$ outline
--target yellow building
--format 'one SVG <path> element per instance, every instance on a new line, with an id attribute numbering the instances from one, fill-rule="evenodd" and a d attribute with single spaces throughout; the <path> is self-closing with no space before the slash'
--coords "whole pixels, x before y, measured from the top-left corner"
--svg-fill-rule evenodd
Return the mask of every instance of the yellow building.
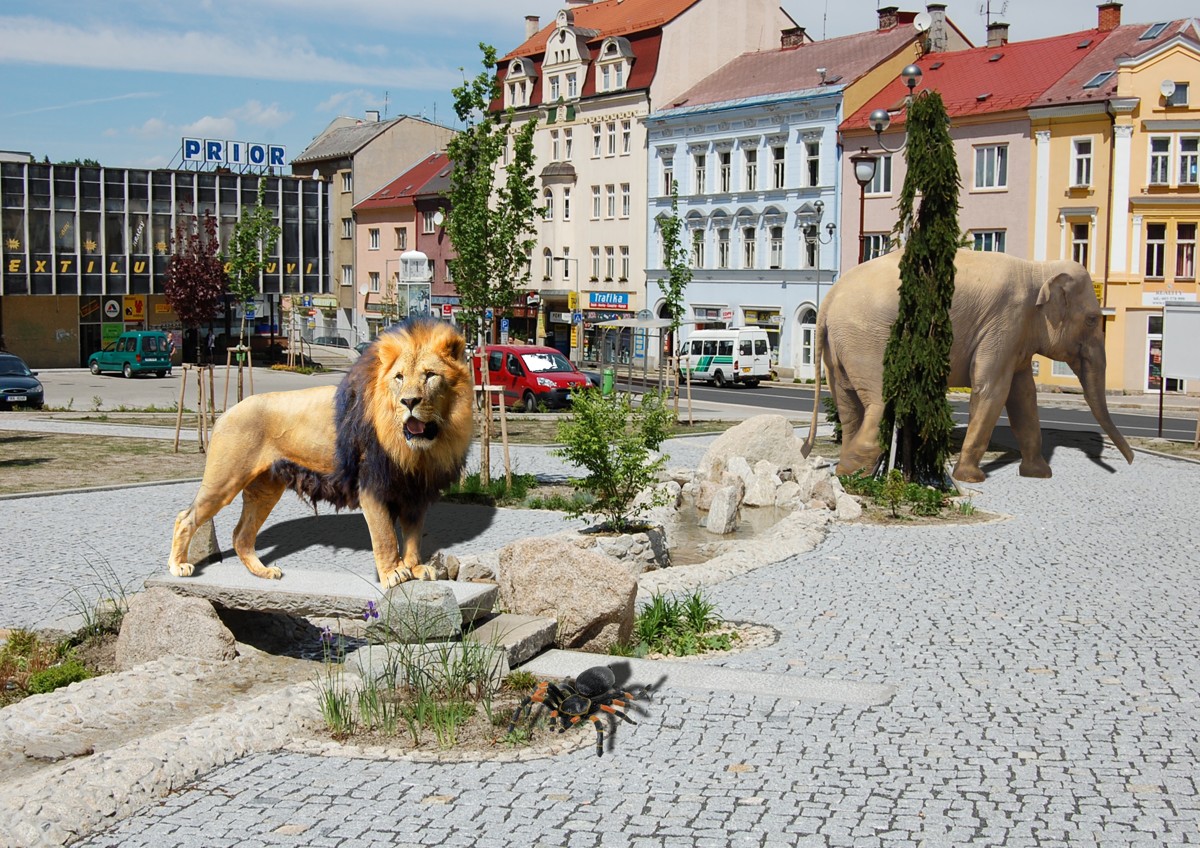
<path id="1" fill-rule="evenodd" d="M 1129 392 L 1158 391 L 1163 304 L 1196 301 L 1195 252 L 1200 203 L 1197 167 L 1200 138 L 1200 92 L 1189 92 L 1189 82 L 1200 84 L 1200 27 L 1194 19 L 1119 26 L 1120 4 L 1103 3 L 1096 37 L 1104 40 L 1089 57 L 1044 94 L 1030 111 L 1034 146 L 1032 240 L 1034 259 L 1074 259 L 1090 269 L 1107 319 L 1108 389 Z M 1036 358 L 1036 376 L 1040 385 L 1078 387 L 1078 382 L 1065 364 Z M 1187 390 L 1181 381 L 1168 380 L 1167 391 Z"/>

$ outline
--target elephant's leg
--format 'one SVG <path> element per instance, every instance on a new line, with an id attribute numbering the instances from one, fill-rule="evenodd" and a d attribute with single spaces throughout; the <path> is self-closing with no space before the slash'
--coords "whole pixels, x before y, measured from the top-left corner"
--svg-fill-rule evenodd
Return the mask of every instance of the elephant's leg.
<path id="1" fill-rule="evenodd" d="M 863 469 L 869 471 L 873 468 L 881 453 L 878 440 L 878 432 L 884 409 L 881 402 L 865 402 L 853 389 L 845 388 L 849 382 L 843 379 L 838 401 L 839 417 L 844 409 L 849 414 L 842 418 L 843 430 L 843 441 L 837 469 L 838 474 L 850 474 Z"/>
<path id="2" fill-rule="evenodd" d="M 959 460 L 952 475 L 955 479 L 966 482 L 981 482 L 987 478 L 979 465 L 989 444 L 991 436 L 1007 396 L 1010 382 L 1006 379 L 1002 386 L 976 374 L 972 379 L 972 391 L 967 429 Z"/>
<path id="3" fill-rule="evenodd" d="M 1036 388 L 1031 368 L 1027 367 L 1015 373 L 1006 403 L 1008 417 L 1022 456 L 1019 472 L 1021 476 L 1039 478 L 1051 478 L 1052 472 L 1042 453 L 1042 435 L 1036 400 Z"/>
<path id="4" fill-rule="evenodd" d="M 285 484 L 276 478 L 268 471 L 253 480 L 242 492 L 242 514 L 234 530 L 233 538 L 235 552 L 247 569 L 257 577 L 268 579 L 279 579 L 282 575 L 281 568 L 263 565 L 256 551 L 256 539 L 259 531 L 286 488 Z"/>

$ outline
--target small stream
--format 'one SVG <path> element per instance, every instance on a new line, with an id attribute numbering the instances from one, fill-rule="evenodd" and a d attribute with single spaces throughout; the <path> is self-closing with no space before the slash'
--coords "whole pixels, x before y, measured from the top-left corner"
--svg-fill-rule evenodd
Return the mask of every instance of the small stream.
<path id="1" fill-rule="evenodd" d="M 707 561 L 720 554 L 726 542 L 749 540 L 768 530 L 790 511 L 773 506 L 757 507 L 740 507 L 737 529 L 732 533 L 720 535 L 709 532 L 704 525 L 708 513 L 699 511 L 691 501 L 685 501 L 676 513 L 676 520 L 669 530 L 672 566 L 696 565 Z"/>

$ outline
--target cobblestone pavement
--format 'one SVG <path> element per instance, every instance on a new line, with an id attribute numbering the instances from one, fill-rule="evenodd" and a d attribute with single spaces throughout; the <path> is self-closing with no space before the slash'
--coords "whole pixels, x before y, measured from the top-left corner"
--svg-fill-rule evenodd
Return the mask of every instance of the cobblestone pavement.
<path id="1" fill-rule="evenodd" d="M 1130 467 L 1092 436 L 1047 434 L 1055 479 L 1022 480 L 1012 464 L 994 468 L 973 499 L 977 507 L 1013 516 L 1005 522 L 945 527 L 834 526 L 818 548 L 708 589 L 723 616 L 770 624 L 782 633 L 775 645 L 721 658 L 718 664 L 757 671 L 888 683 L 899 691 L 888 705 L 868 708 L 682 689 L 667 679 L 637 727 L 619 726 L 611 749 L 598 759 L 590 745 L 541 761 L 441 763 L 363 760 L 285 752 L 248 756 L 216 770 L 143 812 L 79 843 L 88 846 L 384 846 L 405 845 L 636 846 L 1154 846 L 1200 844 L 1200 725 L 1195 502 L 1200 466 L 1141 453 Z M 21 611 L 51 562 L 78 572 L 83 554 L 103 552 L 109 563 L 124 562 L 132 545 L 143 562 L 164 563 L 169 522 L 191 487 L 132 490 L 135 506 L 103 515 L 95 496 L 66 495 L 5 503 L 37 511 L 50 537 L 37 565 L 3 577 L 3 619 Z M 333 539 L 322 544 L 293 540 L 301 511 L 285 503 L 265 534 L 295 568 L 314 558 L 350 565 L 336 515 L 319 519 Z M 484 540 L 507 523 L 502 514 L 473 538 Z M 517 531 L 537 533 L 539 517 L 523 514 Z"/>

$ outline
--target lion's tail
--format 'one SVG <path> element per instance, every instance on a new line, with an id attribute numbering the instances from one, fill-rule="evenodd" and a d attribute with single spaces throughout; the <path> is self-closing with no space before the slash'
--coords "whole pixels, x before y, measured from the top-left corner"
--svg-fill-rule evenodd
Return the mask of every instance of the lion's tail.
<path id="1" fill-rule="evenodd" d="M 326 502 L 332 504 L 336 510 L 359 508 L 357 489 L 353 490 L 342 481 L 331 476 L 322 474 L 287 460 L 279 459 L 272 465 L 272 474 L 279 480 L 283 482 L 303 499 L 315 506 L 317 502 Z"/>

